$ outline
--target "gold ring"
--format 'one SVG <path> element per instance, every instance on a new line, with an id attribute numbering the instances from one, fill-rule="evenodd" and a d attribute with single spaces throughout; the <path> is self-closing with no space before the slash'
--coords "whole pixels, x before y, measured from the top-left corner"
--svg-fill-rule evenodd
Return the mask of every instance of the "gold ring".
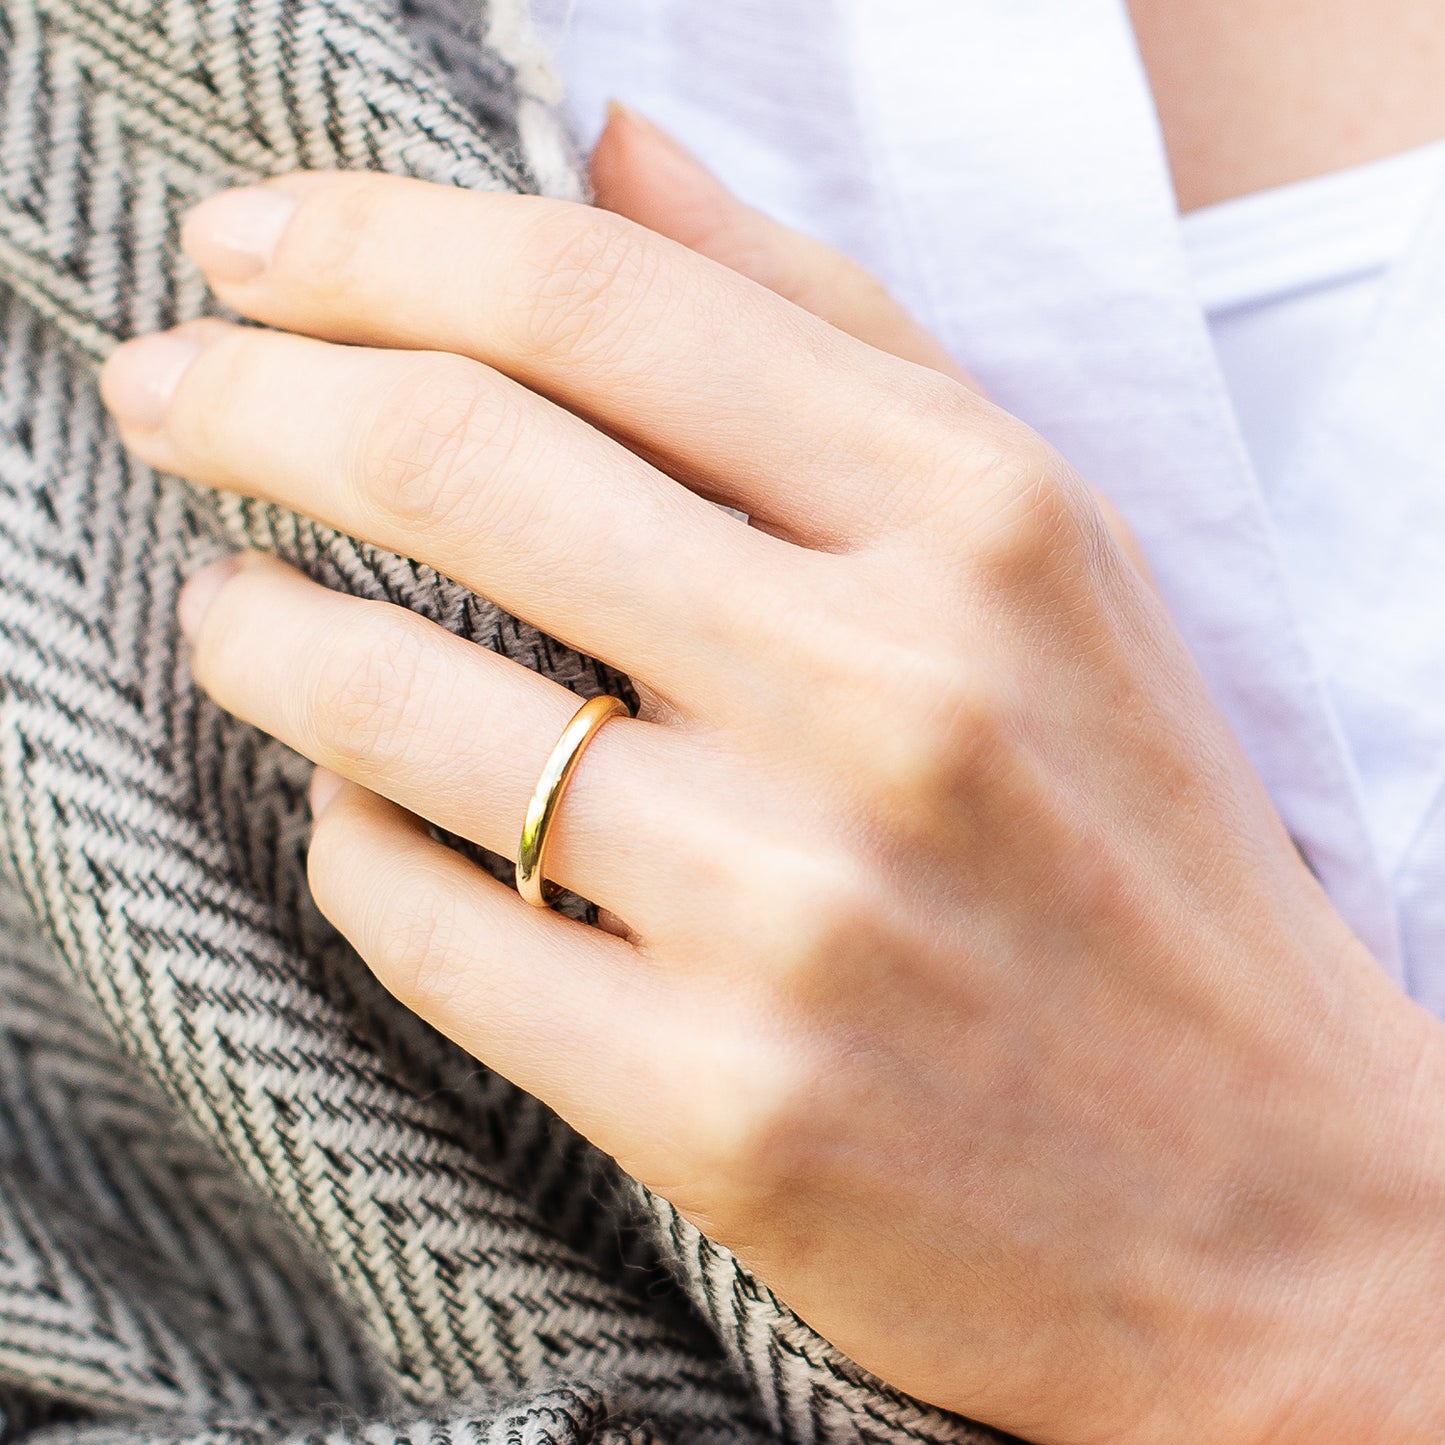
<path id="1" fill-rule="evenodd" d="M 562 795 L 584 749 L 604 724 L 615 716 L 630 716 L 630 711 L 622 700 L 614 696 L 603 695 L 588 700 L 574 714 L 550 753 L 528 805 L 517 854 L 516 875 L 517 889 L 523 899 L 534 907 L 547 908 L 562 890 L 547 882 L 544 872 L 545 853 L 551 824 Z"/>

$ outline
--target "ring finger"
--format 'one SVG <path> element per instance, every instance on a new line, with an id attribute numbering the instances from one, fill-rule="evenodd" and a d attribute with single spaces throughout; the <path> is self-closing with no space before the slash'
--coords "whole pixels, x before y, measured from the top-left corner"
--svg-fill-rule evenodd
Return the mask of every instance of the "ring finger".
<path id="1" fill-rule="evenodd" d="M 192 671 L 203 688 L 225 709 L 275 736 L 306 756 L 454 833 L 510 858 L 515 852 L 528 800 L 553 745 L 581 701 L 575 694 L 510 660 L 464 640 L 401 608 L 331 592 L 275 558 L 249 553 L 190 585 L 183 604 L 183 619 L 192 635 Z M 656 860 L 675 847 L 682 804 L 670 780 L 685 777 L 694 796 L 700 769 L 685 738 L 672 729 L 621 718 L 598 731 L 570 785 L 549 837 L 548 877 L 647 931 L 647 896 L 658 889 Z"/>

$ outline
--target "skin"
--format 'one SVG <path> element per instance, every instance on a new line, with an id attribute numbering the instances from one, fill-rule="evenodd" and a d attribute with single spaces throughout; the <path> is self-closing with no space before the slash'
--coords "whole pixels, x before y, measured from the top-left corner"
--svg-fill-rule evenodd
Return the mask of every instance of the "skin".
<path id="1" fill-rule="evenodd" d="M 213 201 L 192 219 L 187 241 L 225 299 L 256 318 L 322 342 L 197 327 L 179 345 L 123 348 L 106 373 L 106 392 L 141 455 L 203 481 L 275 497 L 428 560 L 635 674 L 648 700 L 643 719 L 600 734 L 566 799 L 553 850 L 553 874 L 611 908 L 613 937 L 534 912 L 427 841 L 418 814 L 508 852 L 536 769 L 574 702 L 552 685 L 390 610 L 329 595 L 265 558 L 197 579 L 182 603 L 198 676 L 220 701 L 350 778 L 318 772 L 312 870 L 317 899 L 399 997 L 561 1111 L 746 1259 L 821 1331 L 900 1388 L 1043 1441 L 1414 1441 L 1440 1437 L 1442 1031 L 1389 988 L 1304 872 L 1129 555 L 1128 534 L 1044 446 L 976 396 L 950 359 L 852 263 L 741 206 L 654 128 L 619 113 L 593 159 L 599 202 L 693 253 L 566 209 L 355 179 L 289 178 L 275 189 L 306 199 L 262 271 L 237 254 L 236 206 Z M 1263 5 L 1254 0 L 1134 0 L 1132 8 L 1184 208 L 1380 156 L 1445 132 L 1439 22 L 1425 0 Z M 388 262 L 437 242 L 458 277 L 477 248 L 505 263 L 502 293 L 424 295 Z M 751 511 L 751 532 L 695 504 L 701 494 Z"/>
<path id="2" fill-rule="evenodd" d="M 1185 210 L 1386 156 L 1445 136 L 1445 16 L 1436 0 L 1130 0 L 1129 6 L 1156 97 L 1180 203 Z"/>
<path id="3" fill-rule="evenodd" d="M 601 730 L 571 785 L 554 834 L 551 875 L 611 910 L 614 934 L 536 910 L 429 838 L 422 817 L 509 853 L 535 776 L 576 700 L 556 685 L 400 610 L 329 593 L 274 560 L 254 556 L 194 581 L 182 604 L 197 677 L 219 702 L 321 762 L 310 868 L 316 900 L 398 998 L 561 1113 L 740 1256 L 828 1338 L 901 1389 L 1041 1442 L 1382 1442 L 1432 1440 L 1444 1433 L 1445 1051 L 1441 1028 L 1389 984 L 1306 872 L 1163 611 L 1080 481 L 1045 443 L 951 375 L 933 345 L 850 265 L 743 208 L 651 128 L 619 115 L 595 165 L 603 199 L 636 219 L 531 199 L 475 195 L 377 176 L 297 176 L 209 200 L 190 217 L 185 242 L 224 301 L 275 331 L 206 323 L 123 346 L 105 370 L 105 396 L 137 454 L 201 482 L 272 498 L 424 560 L 639 679 L 648 708 Z M 747 510 L 747 527 L 704 499 Z"/>

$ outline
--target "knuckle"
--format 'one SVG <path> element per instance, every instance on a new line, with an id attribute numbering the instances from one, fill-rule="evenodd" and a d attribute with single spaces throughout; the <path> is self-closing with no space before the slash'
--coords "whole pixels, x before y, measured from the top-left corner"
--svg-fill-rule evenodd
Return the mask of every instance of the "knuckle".
<path id="1" fill-rule="evenodd" d="M 361 604 L 367 613 L 334 632 L 321 646 L 307 700 L 303 728 L 327 764 L 360 780 L 385 772 L 398 762 L 414 755 L 426 708 L 428 650 L 422 624 L 389 604 Z"/>
<path id="2" fill-rule="evenodd" d="M 500 469 L 517 445 L 516 421 L 499 402 L 497 390 L 485 384 L 474 365 L 464 359 L 442 356 L 407 359 L 383 390 L 362 435 L 351 471 L 362 508 L 391 526 L 399 524 L 420 533 L 454 527 L 477 502 L 482 476 Z"/>
<path id="3" fill-rule="evenodd" d="M 742 979 L 723 962 L 707 1001 L 716 1027 L 710 1028 L 699 1074 L 711 1082 L 690 1104 L 687 1133 L 693 1174 L 714 1181 L 704 1211 L 729 1238 L 777 1237 L 778 1208 L 818 1189 L 837 1167 L 857 1112 L 856 1002 L 878 983 L 878 974 L 916 956 L 925 941 L 887 878 L 861 854 L 802 841 L 794 848 L 757 840 L 745 855 L 734 855 L 714 882 L 722 889 L 713 928 L 723 936 L 725 958 L 736 957 L 736 941 L 765 942 L 766 967 Z"/>
<path id="4" fill-rule="evenodd" d="M 309 888 L 318 907 L 325 916 L 351 935 L 348 926 L 347 907 L 361 874 L 357 872 L 352 831 L 334 806 L 314 822 L 308 847 L 306 863 Z"/>
<path id="5" fill-rule="evenodd" d="M 915 365 L 892 372 L 892 399 L 909 423 L 909 429 L 923 447 L 933 447 L 944 453 L 957 452 L 961 438 L 976 435 L 987 436 L 993 408 L 984 398 L 954 378 L 929 367 Z M 878 281 L 879 291 L 885 298 L 888 294 Z"/>
<path id="6" fill-rule="evenodd" d="M 877 955 L 889 910 L 877 876 L 859 860 L 840 850 L 799 848 L 760 850 L 745 866 L 752 875 L 741 890 L 755 927 L 768 940 L 769 985 L 785 1015 L 805 1021 L 836 994 L 839 978 L 862 960 Z"/>
<path id="7" fill-rule="evenodd" d="M 949 556 L 967 555 L 970 571 L 994 581 L 1022 580 L 1054 562 L 1060 546 L 1072 546 L 1086 535 L 1087 490 L 1055 450 L 1035 432 L 950 378 L 917 369 L 908 377 L 902 411 L 910 441 L 909 455 L 928 492 L 949 499 L 954 525 L 939 529 L 937 516 L 927 518 L 928 534 L 945 539 Z"/>
<path id="8" fill-rule="evenodd" d="M 302 192 L 273 258 L 272 271 L 281 282 L 304 286 L 312 301 L 325 308 L 355 308 L 355 298 L 369 290 L 375 274 L 374 261 L 369 258 L 370 240 L 391 193 L 386 184 L 364 174 L 339 173 Z"/>
<path id="9" fill-rule="evenodd" d="M 167 432 L 183 457 L 205 470 L 224 463 L 234 451 L 234 415 L 254 407 L 258 399 L 267 396 L 267 370 L 262 349 L 264 333 L 248 327 L 228 326 L 185 372 L 167 418 Z M 226 398 L 225 404 L 216 405 L 217 398 Z"/>
<path id="10" fill-rule="evenodd" d="M 795 1192 L 813 1174 L 818 1145 L 816 1128 L 822 1101 L 837 1084 L 836 1071 L 826 1059 L 827 1050 L 814 1040 L 804 1037 L 767 1036 L 760 1041 L 755 1031 L 745 1046 L 738 1046 L 729 1057 L 716 1061 L 720 1086 L 713 1095 L 716 1104 L 691 1121 L 697 1164 L 716 1184 L 709 1204 L 727 1219 L 730 1232 L 749 1231 L 748 1219 L 765 1216 L 775 1201 Z"/>
<path id="11" fill-rule="evenodd" d="M 520 353 L 554 363 L 618 359 L 626 345 L 634 312 L 632 300 L 650 291 L 658 278 L 658 248 L 642 229 L 608 213 L 571 206 L 539 207 L 528 239 L 527 266 L 519 277 L 509 317 Z"/>
<path id="12" fill-rule="evenodd" d="M 898 453 L 897 437 L 907 437 L 907 463 L 918 471 L 919 481 L 946 495 L 951 490 L 963 490 L 965 477 L 980 463 L 985 464 L 999 442 L 996 436 L 1002 416 L 987 400 L 955 378 L 927 366 L 912 364 L 891 369 L 878 431 L 888 450 L 884 455 L 896 460 Z"/>
<path id="13" fill-rule="evenodd" d="M 385 908 L 373 906 L 374 922 L 366 934 L 371 941 L 369 960 L 388 991 L 410 1010 L 428 1019 L 444 1014 L 464 976 L 462 935 L 459 923 L 457 901 L 449 891 L 428 885 L 428 880 L 403 875 L 396 886 L 386 890 Z"/>
<path id="14" fill-rule="evenodd" d="M 907 616 L 884 611 L 866 631 L 856 629 L 819 647 L 815 638 L 807 663 L 812 676 L 825 679 L 817 692 L 827 703 L 828 750 L 855 759 L 855 796 L 866 811 L 868 832 L 888 835 L 899 820 L 915 817 L 932 822 L 1001 761 L 1013 735 L 1013 682 L 1009 664 L 986 647 L 961 644 L 946 633 L 934 639 L 912 641 Z"/>
<path id="15" fill-rule="evenodd" d="M 332 806 L 315 823 L 307 858 L 308 885 L 320 911 L 344 932 L 388 991 L 414 1012 L 431 1019 L 440 1016 L 465 980 L 466 932 L 460 919 L 460 900 L 417 864 L 397 867 L 394 860 L 379 857 L 373 837 L 352 811 Z"/>
<path id="16" fill-rule="evenodd" d="M 237 715 L 245 715 L 250 698 L 244 681 L 253 675 L 259 639 L 254 610 L 246 604 L 252 599 L 244 569 L 226 584 L 210 604 L 198 634 L 189 646 L 189 671 L 194 681 L 216 701 Z"/>
<path id="17" fill-rule="evenodd" d="M 972 483 L 976 496 L 968 547 L 970 570 L 978 577 L 1002 587 L 1025 584 L 1057 569 L 1060 563 L 1074 556 L 1090 536 L 1083 523 L 1077 488 L 1058 457 L 1041 439 L 1029 437 L 993 454 Z"/>
<path id="18" fill-rule="evenodd" d="M 874 775 L 896 816 L 930 817 L 955 804 L 960 796 L 987 776 L 1007 749 L 1009 738 L 1008 712 L 999 691 L 976 673 L 966 673 L 954 662 L 912 662 L 907 681 L 898 693 L 912 699 L 903 716 L 892 715 L 873 752 Z"/>

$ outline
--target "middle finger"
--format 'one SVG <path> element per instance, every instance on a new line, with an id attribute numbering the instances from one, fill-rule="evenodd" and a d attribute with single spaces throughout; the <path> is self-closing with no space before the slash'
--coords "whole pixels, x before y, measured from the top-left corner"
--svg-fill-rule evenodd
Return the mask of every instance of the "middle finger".
<path id="1" fill-rule="evenodd" d="M 433 347 L 482 360 L 604 427 L 694 487 L 806 546 L 841 552 L 904 528 L 934 529 L 954 490 L 959 448 L 980 423 L 985 438 L 1000 421 L 988 404 L 950 381 L 880 354 L 735 272 L 621 218 L 573 204 L 468 191 L 383 174 L 305 173 L 207 199 L 186 222 L 186 245 L 223 301 L 265 324 L 336 340 L 395 347 Z"/>
<path id="2" fill-rule="evenodd" d="M 706 503 L 573 415 L 475 361 L 443 353 L 374 350 L 204 321 L 120 347 L 104 371 L 103 389 L 127 444 L 149 463 L 202 483 L 281 503 L 369 541 L 424 561 L 567 643 L 617 666 L 685 710 L 714 695 L 747 648 L 744 599 L 757 599 L 779 574 L 778 554 L 805 555 Z"/>

